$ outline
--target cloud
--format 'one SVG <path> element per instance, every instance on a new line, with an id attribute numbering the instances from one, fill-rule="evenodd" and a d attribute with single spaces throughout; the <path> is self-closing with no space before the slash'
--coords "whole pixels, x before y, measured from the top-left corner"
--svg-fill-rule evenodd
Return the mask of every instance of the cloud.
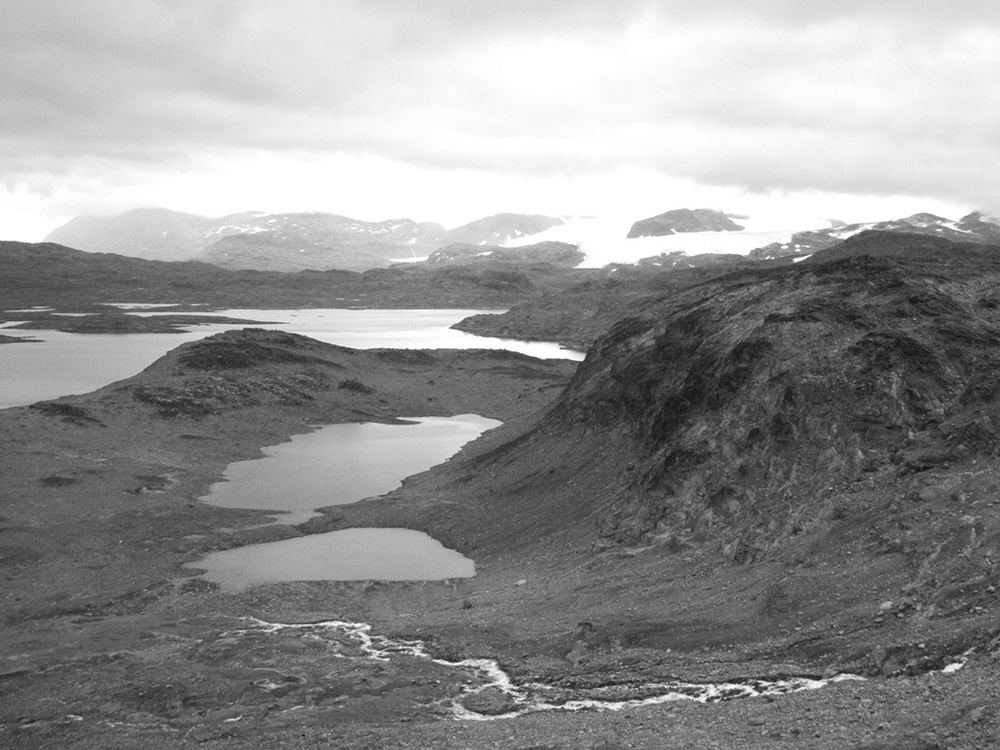
<path id="1" fill-rule="evenodd" d="M 369 155 L 430 170 L 471 169 L 534 180 L 552 177 L 583 178 L 620 169 L 649 170 L 684 180 L 761 191 L 815 190 L 923 195 L 983 206 L 1000 194 L 1000 94 L 990 73 L 1000 67 L 1000 6 L 992 2 L 854 1 L 811 3 L 771 0 L 732 2 L 513 0 L 505 2 L 374 0 L 214 0 L 75 0 L 5 0 L 0 46 L 0 171 L 7 184 L 39 184 L 45 179 L 118 180 L 133 167 L 145 174 L 194 174 L 194 163 L 221 165 L 252 151 L 288 158 Z"/>

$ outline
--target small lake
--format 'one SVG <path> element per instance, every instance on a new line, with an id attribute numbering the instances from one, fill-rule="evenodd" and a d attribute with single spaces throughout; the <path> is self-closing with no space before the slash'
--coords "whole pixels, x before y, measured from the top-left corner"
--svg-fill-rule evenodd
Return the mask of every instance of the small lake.
<path id="1" fill-rule="evenodd" d="M 432 580 L 471 577 L 475 575 L 474 562 L 456 551 L 448 549 L 423 532 L 399 528 L 354 528 L 211 553 L 203 559 L 185 566 L 208 571 L 201 578 L 220 584 L 225 590 L 234 591 L 261 584 L 294 581 L 346 581 L 369 580 L 401 581 Z"/>
<path id="2" fill-rule="evenodd" d="M 395 489 L 403 479 L 447 460 L 468 442 L 501 422 L 469 414 L 452 417 L 421 417 L 396 425 L 368 423 L 330 425 L 264 450 L 265 458 L 232 463 L 225 472 L 226 480 L 213 485 L 201 501 L 225 507 L 286 511 L 277 518 L 280 523 L 300 523 L 315 514 L 313 508 L 354 502 Z M 207 570 L 203 577 L 233 591 L 260 583 L 319 580 L 435 580 L 474 576 L 474 562 L 422 532 L 396 528 L 356 528 L 215 552 L 188 567 Z"/>
<path id="3" fill-rule="evenodd" d="M 0 409 L 73 394 L 85 393 L 136 374 L 175 347 L 219 332 L 248 326 L 228 324 L 197 325 L 185 333 L 78 334 L 46 330 L 19 331 L 5 329 L 17 321 L 11 321 L 0 326 L 6 335 L 40 339 L 41 343 L 17 343 L 0 345 Z M 484 348 L 507 349 L 542 358 L 582 359 L 583 355 L 551 343 L 481 337 L 451 329 L 451 325 L 472 314 L 491 311 L 464 309 L 387 310 L 317 309 L 287 310 L 231 309 L 205 313 L 236 318 L 275 322 L 252 326 L 300 333 L 325 342 L 362 349 L 373 348 Z M 135 314 L 167 313 L 168 309 L 152 311 L 129 308 Z"/>
<path id="4" fill-rule="evenodd" d="M 293 436 L 289 442 L 263 448 L 265 458 L 234 462 L 225 471 L 225 480 L 212 485 L 201 501 L 224 507 L 284 511 L 277 522 L 297 524 L 315 515 L 314 508 L 349 503 L 394 490 L 403 479 L 447 460 L 463 446 L 487 430 L 500 425 L 499 421 L 468 414 L 452 417 L 424 417 L 408 420 L 406 424 L 353 423 L 327 425 L 313 432 Z"/>

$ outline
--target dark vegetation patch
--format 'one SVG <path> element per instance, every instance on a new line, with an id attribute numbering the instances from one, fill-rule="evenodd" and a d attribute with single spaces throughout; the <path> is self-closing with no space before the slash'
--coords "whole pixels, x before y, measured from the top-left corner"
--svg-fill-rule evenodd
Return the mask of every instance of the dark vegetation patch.
<path id="1" fill-rule="evenodd" d="M 367 394 L 373 393 L 375 389 L 355 379 L 345 379 L 340 382 L 338 386 L 339 389 L 347 390 L 360 393 Z"/>
<path id="2" fill-rule="evenodd" d="M 63 402 L 44 401 L 31 404 L 30 408 L 48 416 L 60 418 L 64 422 L 81 426 L 93 423 L 102 424 L 97 418 L 93 417 L 86 408 L 76 405 Z"/>
<path id="3" fill-rule="evenodd" d="M 433 365 L 436 360 L 432 355 L 424 351 L 417 350 L 395 349 L 381 349 L 370 352 L 381 361 L 395 364 L 418 365 L 424 366 Z"/>
<path id="4" fill-rule="evenodd" d="M 53 474 L 41 478 L 38 480 L 41 485 L 49 487 L 60 487 L 73 485 L 78 483 L 81 481 L 78 477 L 68 476 L 60 474 Z"/>
<path id="5" fill-rule="evenodd" d="M 186 416 L 203 417 L 216 412 L 205 403 L 183 395 L 176 389 L 166 387 L 144 386 L 138 386 L 132 392 L 135 400 L 157 408 L 159 416 L 166 417 Z"/>

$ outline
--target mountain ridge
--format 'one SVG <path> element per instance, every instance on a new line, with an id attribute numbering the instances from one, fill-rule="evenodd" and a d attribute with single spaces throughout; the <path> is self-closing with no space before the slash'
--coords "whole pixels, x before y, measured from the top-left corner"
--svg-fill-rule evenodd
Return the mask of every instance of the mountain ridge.
<path id="1" fill-rule="evenodd" d="M 279 213 L 245 212 L 212 218 L 158 208 L 134 209 L 112 217 L 78 217 L 52 231 L 44 240 L 93 252 L 108 252 L 154 260 L 203 260 L 223 267 L 282 271 L 343 269 L 359 271 L 388 266 L 393 261 L 426 256 L 437 248 L 455 242 L 478 244 L 528 236 L 563 222 L 555 217 L 506 213 L 485 217 L 449 230 L 437 223 L 398 219 L 369 222 L 335 214 L 316 212 Z"/>

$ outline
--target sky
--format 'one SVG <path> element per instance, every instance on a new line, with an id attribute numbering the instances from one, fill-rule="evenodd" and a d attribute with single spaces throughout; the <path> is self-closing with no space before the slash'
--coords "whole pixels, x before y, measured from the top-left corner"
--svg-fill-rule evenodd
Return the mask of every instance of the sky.
<path id="1" fill-rule="evenodd" d="M 244 211 L 325 211 L 367 220 L 405 217 L 453 226 L 501 211 L 641 218 L 679 207 L 705 207 L 762 217 L 773 228 L 830 217 L 850 222 L 888 219 L 928 210 L 954 219 L 974 209 L 1000 216 L 1000 4 L 994 0 L 729 0 L 643 2 L 626 0 L 0 0 L 0 239 L 36 241 L 75 215 L 109 215 L 149 205 L 211 216 Z"/>

